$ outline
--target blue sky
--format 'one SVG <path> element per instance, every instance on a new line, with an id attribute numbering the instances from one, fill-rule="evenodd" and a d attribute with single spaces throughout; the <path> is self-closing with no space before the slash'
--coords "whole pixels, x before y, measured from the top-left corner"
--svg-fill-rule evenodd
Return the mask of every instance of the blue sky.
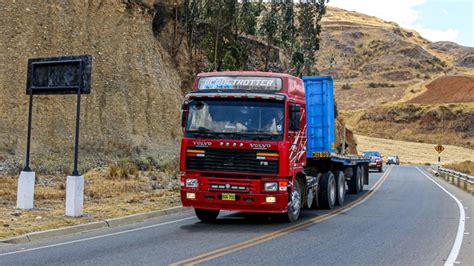
<path id="1" fill-rule="evenodd" d="M 413 29 L 417 31 L 424 37 L 432 41 L 453 41 L 462 45 L 474 47 L 474 0 L 356 0 L 330 0 L 328 5 L 339 7 L 344 9 L 356 11 L 370 15 L 376 16 L 385 20 L 393 21 L 399 24 L 403 27 Z"/>

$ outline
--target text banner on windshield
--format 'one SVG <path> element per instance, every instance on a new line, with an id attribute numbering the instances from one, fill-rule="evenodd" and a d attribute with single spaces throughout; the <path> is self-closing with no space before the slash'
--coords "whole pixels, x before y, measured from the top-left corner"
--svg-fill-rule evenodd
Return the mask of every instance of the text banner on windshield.
<path id="1" fill-rule="evenodd" d="M 213 77 L 203 77 L 199 79 L 198 86 L 198 90 L 248 90 L 271 91 L 280 91 L 282 88 L 282 81 L 280 78 L 268 77 L 260 77 L 238 76 L 217 76 Z"/>

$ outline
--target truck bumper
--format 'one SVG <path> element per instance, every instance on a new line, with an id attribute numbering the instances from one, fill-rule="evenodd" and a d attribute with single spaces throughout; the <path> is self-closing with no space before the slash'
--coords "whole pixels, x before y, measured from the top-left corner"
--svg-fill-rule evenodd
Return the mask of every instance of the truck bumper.
<path id="1" fill-rule="evenodd" d="M 287 212 L 288 204 L 288 194 L 271 194 L 235 193 L 235 200 L 222 200 L 222 194 L 227 192 L 202 191 L 196 190 L 181 189 L 181 200 L 184 207 L 200 208 L 202 209 L 219 210 L 266 213 L 282 213 Z M 275 203 L 270 203 L 266 202 L 267 197 L 275 197 Z M 194 199 L 189 199 L 187 193 L 194 193 Z"/>

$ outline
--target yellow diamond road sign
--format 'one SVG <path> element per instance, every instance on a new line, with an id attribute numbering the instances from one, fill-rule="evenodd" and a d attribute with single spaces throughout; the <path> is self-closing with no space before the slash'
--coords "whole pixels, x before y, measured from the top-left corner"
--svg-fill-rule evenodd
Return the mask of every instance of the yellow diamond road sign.
<path id="1" fill-rule="evenodd" d="M 443 152 L 445 148 L 444 147 L 443 145 L 439 144 L 435 146 L 435 150 L 439 153 Z"/>

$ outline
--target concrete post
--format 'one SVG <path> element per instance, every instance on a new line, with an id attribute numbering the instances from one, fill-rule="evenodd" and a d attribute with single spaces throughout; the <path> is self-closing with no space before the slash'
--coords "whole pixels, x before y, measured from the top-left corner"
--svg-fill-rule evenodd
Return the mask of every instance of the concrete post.
<path id="1" fill-rule="evenodd" d="M 17 208 L 22 209 L 32 209 L 34 206 L 34 196 L 35 176 L 35 172 L 33 172 L 21 171 L 20 176 L 18 180 L 17 195 Z"/>
<path id="2" fill-rule="evenodd" d="M 67 176 L 66 193 L 66 213 L 65 211 L 66 216 L 70 216 L 75 217 L 83 215 L 83 211 L 84 189 L 84 176 Z"/>

